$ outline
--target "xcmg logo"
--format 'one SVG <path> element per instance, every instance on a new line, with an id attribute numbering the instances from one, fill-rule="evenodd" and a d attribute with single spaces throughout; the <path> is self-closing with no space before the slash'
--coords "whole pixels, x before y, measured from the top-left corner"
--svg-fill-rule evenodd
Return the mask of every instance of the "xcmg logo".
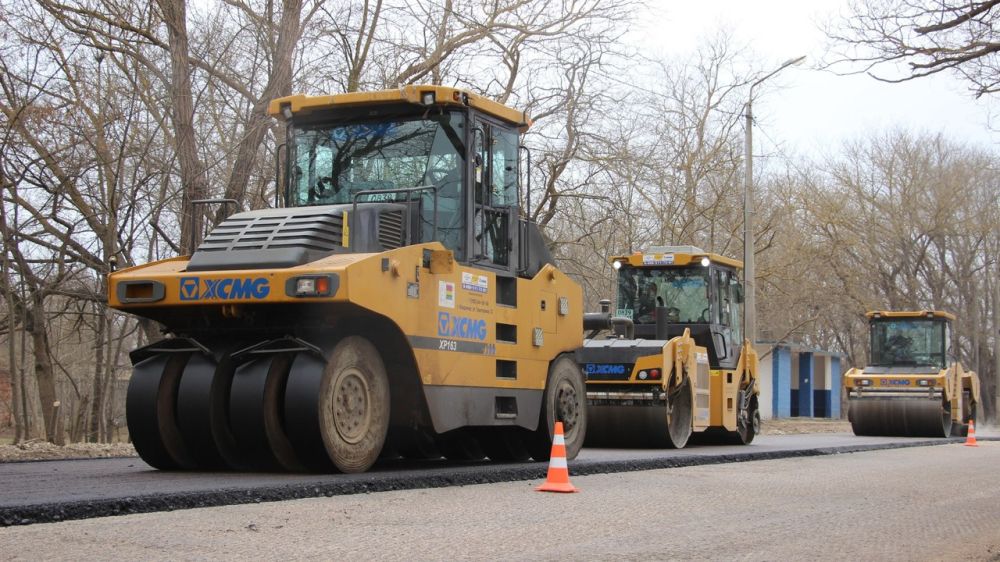
<path id="1" fill-rule="evenodd" d="M 912 381 L 905 379 L 886 379 L 882 378 L 884 379 L 880 379 L 880 386 L 910 386 Z"/>
<path id="2" fill-rule="evenodd" d="M 626 366 L 621 364 L 597 364 L 589 363 L 585 365 L 584 370 L 587 375 L 622 375 L 626 373 Z"/>
<path id="3" fill-rule="evenodd" d="M 194 277 L 185 277 L 180 279 L 180 301 L 217 299 L 224 300 L 247 299 L 262 299 L 268 296 L 270 290 L 268 278 L 239 278 L 205 279 Z"/>
<path id="4" fill-rule="evenodd" d="M 485 340 L 487 336 L 486 324 L 485 320 L 477 320 L 445 312 L 439 312 L 438 319 L 438 335 L 442 337 L 452 338 Z"/>

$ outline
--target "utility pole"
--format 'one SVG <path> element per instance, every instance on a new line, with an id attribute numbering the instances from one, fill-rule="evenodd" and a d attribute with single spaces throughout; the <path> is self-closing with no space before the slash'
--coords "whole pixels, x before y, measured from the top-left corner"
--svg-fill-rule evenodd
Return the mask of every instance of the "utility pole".
<path id="1" fill-rule="evenodd" d="M 755 258 L 753 225 L 754 219 L 752 148 L 752 129 L 753 121 L 752 110 L 753 94 L 754 88 L 784 69 L 790 66 L 800 64 L 806 57 L 802 56 L 797 58 L 787 60 L 778 68 L 751 84 L 745 115 L 745 152 L 744 159 L 745 163 L 744 182 L 744 285 L 745 289 L 744 310 L 744 336 L 752 345 L 756 343 L 755 267 Z"/>

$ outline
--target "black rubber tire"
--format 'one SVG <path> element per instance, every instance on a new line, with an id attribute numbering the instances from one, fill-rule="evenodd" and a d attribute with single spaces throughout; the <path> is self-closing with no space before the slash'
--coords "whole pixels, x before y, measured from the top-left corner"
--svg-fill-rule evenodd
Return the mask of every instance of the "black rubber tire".
<path id="1" fill-rule="evenodd" d="M 306 467 L 298 458 L 290 441 L 284 431 L 283 418 L 285 385 L 291 365 L 295 357 L 295 353 L 280 353 L 260 358 L 242 365 L 237 369 L 233 379 L 230 396 L 230 425 L 239 448 L 245 452 L 250 465 L 259 470 L 305 471 Z"/>
<path id="2" fill-rule="evenodd" d="M 954 437 L 967 437 L 968 435 L 970 421 L 974 421 L 976 416 L 976 404 L 971 404 L 971 393 L 968 391 L 963 391 L 963 403 L 970 405 L 968 415 L 964 415 L 961 423 L 952 423 L 951 435 Z"/>
<path id="3" fill-rule="evenodd" d="M 750 401 L 748 418 L 750 422 L 749 425 L 744 425 L 738 418 L 737 423 L 737 430 L 732 433 L 734 444 L 743 445 L 750 445 L 760 430 L 760 416 L 757 397 L 753 396 Z"/>
<path id="4" fill-rule="evenodd" d="M 440 436 L 437 443 L 438 449 L 445 458 L 455 461 L 478 461 L 484 459 L 486 455 L 481 444 L 474 434 L 467 428 L 462 428 L 452 431 Z"/>
<path id="5" fill-rule="evenodd" d="M 668 401 L 670 405 L 670 413 L 665 415 L 667 444 L 668 448 L 682 449 L 687 443 L 693 432 L 693 400 L 691 394 L 691 380 L 688 376 L 682 383 L 668 393 Z"/>
<path id="6" fill-rule="evenodd" d="M 320 426 L 319 402 L 318 398 L 326 365 L 325 358 L 309 353 L 298 353 L 290 369 L 285 390 L 284 417 L 284 427 L 298 457 L 311 472 L 335 472 L 336 470 L 326 451 Z"/>
<path id="7" fill-rule="evenodd" d="M 374 345 L 368 340 L 359 336 L 349 336 L 338 342 L 331 353 L 324 371 L 319 396 L 320 427 L 325 448 L 331 460 L 338 470 L 347 473 L 365 472 L 377 460 L 385 442 L 390 418 L 390 393 L 388 379 L 382 358 Z"/>
<path id="8" fill-rule="evenodd" d="M 214 411 L 218 404 L 215 383 L 216 364 L 213 358 L 199 353 L 191 355 L 186 365 L 178 387 L 176 413 L 178 426 L 184 440 L 191 452 L 199 469 L 217 470 L 228 467 L 217 446 L 213 424 Z"/>
<path id="9" fill-rule="evenodd" d="M 392 445 L 396 452 L 404 459 L 417 460 L 431 460 L 441 458 L 443 454 L 434 437 L 425 431 L 420 429 L 407 428 L 392 432 Z"/>
<path id="10" fill-rule="evenodd" d="M 243 346 L 235 346 L 222 355 L 216 366 L 211 391 L 211 409 L 209 422 L 218 452 L 227 467 L 233 470 L 248 470 L 250 465 L 244 453 L 240 448 L 230 426 L 230 404 L 232 383 L 238 363 L 231 357 L 230 352 Z"/>
<path id="11" fill-rule="evenodd" d="M 587 424 L 586 390 L 583 373 L 576 362 L 565 355 L 554 360 L 550 366 L 545 388 L 538 429 L 527 436 L 525 442 L 531 457 L 537 461 L 549 461 L 554 435 L 555 421 L 562 421 L 567 460 L 575 459 L 586 440 Z"/>
<path id="12" fill-rule="evenodd" d="M 486 428 L 479 435 L 479 440 L 486 455 L 493 462 L 524 462 L 531 459 L 531 454 L 527 448 L 525 441 L 522 437 L 523 429 L 516 427 L 502 427 L 498 428 Z"/>
<path id="13" fill-rule="evenodd" d="M 149 358 L 135 365 L 126 395 L 126 421 L 131 440 L 139 456 L 149 465 L 161 470 L 192 469 L 197 465 L 184 442 L 177 424 L 175 409 L 178 387 L 190 353 L 163 353 Z"/>

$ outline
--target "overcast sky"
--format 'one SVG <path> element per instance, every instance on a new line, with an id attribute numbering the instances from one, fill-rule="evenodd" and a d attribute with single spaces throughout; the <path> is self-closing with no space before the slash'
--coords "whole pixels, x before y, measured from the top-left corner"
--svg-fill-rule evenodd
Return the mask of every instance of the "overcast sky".
<path id="1" fill-rule="evenodd" d="M 788 59 L 804 55 L 808 57 L 803 65 L 786 69 L 768 83 L 755 104 L 754 153 L 820 154 L 837 148 L 844 140 L 861 137 L 872 131 L 902 126 L 915 131 L 943 132 L 950 138 L 995 150 L 1000 146 L 1000 133 L 989 130 L 990 111 L 1000 107 L 998 100 L 974 100 L 955 75 L 945 74 L 899 84 L 887 84 L 865 76 L 838 76 L 812 68 L 823 58 L 827 40 L 817 25 L 840 11 L 846 11 L 847 0 L 708 0 L 700 2 L 686 2 L 678 0 L 651 0 L 652 14 L 645 29 L 637 32 L 644 45 L 655 45 L 667 55 L 689 52 L 705 37 L 714 35 L 720 27 L 730 29 L 736 42 L 747 45 L 761 66 L 775 68 Z M 995 126 L 1000 127 L 1000 120 L 994 119 Z"/>

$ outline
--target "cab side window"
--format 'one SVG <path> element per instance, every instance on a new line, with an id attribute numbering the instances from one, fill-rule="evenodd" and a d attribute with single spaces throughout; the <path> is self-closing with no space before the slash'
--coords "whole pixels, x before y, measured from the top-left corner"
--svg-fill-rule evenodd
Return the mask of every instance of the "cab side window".
<path id="1" fill-rule="evenodd" d="M 743 293 L 741 284 L 738 275 L 734 273 L 729 273 L 730 324 L 733 338 L 737 343 L 742 342 L 742 305 Z"/>

